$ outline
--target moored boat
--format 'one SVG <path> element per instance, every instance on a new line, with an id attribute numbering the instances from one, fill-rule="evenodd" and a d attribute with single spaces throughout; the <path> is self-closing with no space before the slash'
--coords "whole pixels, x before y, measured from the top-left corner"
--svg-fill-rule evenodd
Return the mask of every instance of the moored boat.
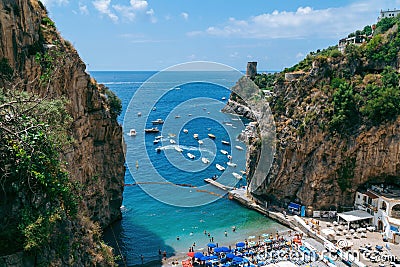
<path id="1" fill-rule="evenodd" d="M 169 142 L 172 144 L 176 144 L 176 141 L 174 139 L 170 139 Z"/>
<path id="2" fill-rule="evenodd" d="M 159 139 L 155 139 L 153 142 L 153 144 L 158 144 L 160 140 Z"/>
<path id="3" fill-rule="evenodd" d="M 230 143 L 228 141 L 222 140 L 221 143 L 225 145 L 228 145 L 229 147 Z"/>
<path id="4" fill-rule="evenodd" d="M 195 157 L 193 154 L 189 153 L 187 153 L 187 155 L 190 159 L 194 159 Z"/>
<path id="5" fill-rule="evenodd" d="M 185 133 L 188 133 L 188 129 L 183 129 L 184 134 Z"/>
<path id="6" fill-rule="evenodd" d="M 162 124 L 165 122 L 163 120 L 159 118 L 160 119 L 158 119 L 154 121 L 152 121 L 152 124 Z"/>
<path id="7" fill-rule="evenodd" d="M 176 151 L 181 153 L 182 151 L 183 153 L 183 149 L 178 146 L 175 146 L 174 148 Z"/>
<path id="8" fill-rule="evenodd" d="M 231 167 L 235 167 L 238 165 L 236 163 L 228 162 L 227 161 L 227 165 Z"/>
<path id="9" fill-rule="evenodd" d="M 198 142 L 201 146 L 204 142 L 202 140 L 198 140 Z"/>
<path id="10" fill-rule="evenodd" d="M 204 164 L 206 164 L 210 163 L 210 160 L 204 157 L 201 158 L 201 159 Z"/>
<path id="11" fill-rule="evenodd" d="M 214 139 L 216 138 L 216 136 L 210 133 L 208 134 L 209 138 Z"/>
<path id="12" fill-rule="evenodd" d="M 235 172 L 232 173 L 232 174 L 235 178 L 240 179 L 244 178 L 239 174 Z"/>
<path id="13" fill-rule="evenodd" d="M 196 139 L 198 139 L 198 134 L 194 133 L 196 134 L 193 134 L 193 137 Z"/>
<path id="14" fill-rule="evenodd" d="M 236 145 L 235 148 L 239 150 L 243 150 L 243 147 L 242 147 L 238 145 Z"/>
<path id="15" fill-rule="evenodd" d="M 137 113 L 138 117 L 139 117 L 143 114 L 140 112 Z"/>
<path id="16" fill-rule="evenodd" d="M 221 153 L 225 155 L 228 155 L 228 151 L 224 150 L 220 150 Z"/>
<path id="17" fill-rule="evenodd" d="M 136 136 L 136 134 L 137 134 L 135 129 L 131 129 L 129 133 L 127 134 L 130 136 Z"/>
<path id="18" fill-rule="evenodd" d="M 225 169 L 226 168 L 220 165 L 221 164 L 216 164 L 216 168 L 221 171 L 224 171 Z"/>
<path id="19" fill-rule="evenodd" d="M 159 131 L 160 130 L 156 127 L 151 128 L 145 129 L 145 132 L 148 133 L 158 133 Z"/>

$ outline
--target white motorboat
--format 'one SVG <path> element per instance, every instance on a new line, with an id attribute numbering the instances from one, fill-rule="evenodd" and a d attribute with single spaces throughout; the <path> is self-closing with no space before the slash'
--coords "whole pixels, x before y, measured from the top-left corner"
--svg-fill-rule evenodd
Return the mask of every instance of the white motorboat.
<path id="1" fill-rule="evenodd" d="M 130 136 L 136 136 L 137 133 L 135 129 L 131 129 L 129 133 L 127 134 Z"/>
<path id="2" fill-rule="evenodd" d="M 187 134 L 188 133 L 188 129 L 183 129 L 183 132 Z"/>
<path id="3" fill-rule="evenodd" d="M 227 155 L 227 158 L 230 160 L 232 160 L 232 156 L 231 155 Z"/>
<path id="4" fill-rule="evenodd" d="M 210 163 L 210 160 L 204 157 L 201 158 L 201 159 L 204 164 L 206 164 Z"/>
<path id="5" fill-rule="evenodd" d="M 221 143 L 225 145 L 228 145 L 229 147 L 230 143 L 228 141 L 222 140 Z"/>
<path id="6" fill-rule="evenodd" d="M 242 175 L 239 174 L 235 172 L 232 173 L 232 174 L 235 178 L 240 179 L 244 178 L 242 176 Z"/>
<path id="7" fill-rule="evenodd" d="M 242 147 L 238 145 L 236 145 L 235 148 L 239 150 L 243 150 L 243 147 Z"/>
<path id="8" fill-rule="evenodd" d="M 160 119 L 158 119 L 154 121 L 152 121 L 152 124 L 162 124 L 165 122 L 163 120 L 159 118 Z"/>
<path id="9" fill-rule="evenodd" d="M 170 139 L 169 142 L 172 144 L 176 144 L 176 141 L 174 139 Z"/>
<path id="10" fill-rule="evenodd" d="M 242 170 L 240 171 L 244 176 L 246 173 L 246 171 Z"/>
<path id="11" fill-rule="evenodd" d="M 158 144 L 160 140 L 159 139 L 155 139 L 153 142 L 153 144 Z"/>
<path id="12" fill-rule="evenodd" d="M 160 130 L 156 127 L 151 128 L 145 129 L 145 133 L 158 133 L 159 131 Z"/>
<path id="13" fill-rule="evenodd" d="M 157 136 L 156 135 L 155 139 L 162 139 L 164 137 L 161 135 Z"/>
<path id="14" fill-rule="evenodd" d="M 175 118 L 181 118 L 181 116 L 180 115 L 176 115 Z"/>
<path id="15" fill-rule="evenodd" d="M 156 107 L 153 107 L 152 110 L 155 111 L 156 111 Z"/>
<path id="16" fill-rule="evenodd" d="M 198 142 L 201 146 L 204 142 L 202 140 L 198 140 Z"/>
<path id="17" fill-rule="evenodd" d="M 182 151 L 183 153 L 183 149 L 178 146 L 175 146 L 174 148 L 176 151 L 181 153 Z"/>
<path id="18" fill-rule="evenodd" d="M 228 155 L 228 151 L 224 150 L 220 150 L 221 153 L 225 155 Z"/>
<path id="19" fill-rule="evenodd" d="M 198 134 L 194 133 L 196 134 L 193 134 L 194 139 L 198 139 Z"/>
<path id="20" fill-rule="evenodd" d="M 187 153 L 187 155 L 190 159 L 194 159 L 195 157 L 193 154 L 189 153 Z"/>
<path id="21" fill-rule="evenodd" d="M 236 163 L 228 162 L 227 161 L 227 165 L 231 167 L 235 167 L 238 165 Z"/>
<path id="22" fill-rule="evenodd" d="M 226 97 L 223 97 L 220 99 L 225 100 L 226 100 Z"/>
<path id="23" fill-rule="evenodd" d="M 139 117 L 143 114 L 140 112 L 137 113 L 138 117 Z"/>
<path id="24" fill-rule="evenodd" d="M 210 133 L 208 134 L 209 138 L 214 139 L 216 138 L 216 136 Z"/>
<path id="25" fill-rule="evenodd" d="M 226 168 L 220 165 L 221 164 L 216 164 L 216 168 L 221 171 L 224 171 L 225 169 Z"/>

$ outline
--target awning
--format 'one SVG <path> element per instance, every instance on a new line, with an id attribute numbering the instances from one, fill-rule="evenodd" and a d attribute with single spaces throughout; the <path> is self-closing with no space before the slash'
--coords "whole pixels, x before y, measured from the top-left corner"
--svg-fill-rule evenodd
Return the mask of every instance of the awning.
<path id="1" fill-rule="evenodd" d="M 367 212 L 362 210 L 352 210 L 354 211 L 342 212 L 344 213 L 339 213 L 338 216 L 347 222 L 351 222 L 358 221 L 362 220 L 369 219 L 373 218 L 373 216 Z"/>
<path id="2" fill-rule="evenodd" d="M 301 205 L 299 204 L 295 204 L 297 203 L 290 202 L 288 208 L 289 209 L 294 209 L 300 211 L 301 207 Z"/>

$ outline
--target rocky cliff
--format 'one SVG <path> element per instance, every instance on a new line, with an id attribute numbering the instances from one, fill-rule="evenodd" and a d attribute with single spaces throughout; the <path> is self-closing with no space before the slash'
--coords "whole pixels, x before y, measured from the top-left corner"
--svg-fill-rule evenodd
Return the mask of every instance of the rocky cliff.
<path id="1" fill-rule="evenodd" d="M 120 206 L 122 202 L 123 182 L 125 169 L 122 142 L 122 129 L 112 111 L 106 95 L 104 86 L 98 85 L 94 79 L 85 71 L 86 66 L 70 43 L 62 38 L 57 31 L 53 22 L 47 17 L 47 13 L 43 5 L 38 0 L 0 0 L 0 59 L 6 59 L 14 72 L 14 76 L 19 78 L 19 86 L 26 91 L 33 92 L 50 99 L 66 98 L 67 102 L 67 109 L 72 118 L 72 122 L 68 130 L 72 141 L 62 154 L 62 161 L 66 161 L 65 165 L 72 181 L 78 185 L 80 201 L 77 221 L 69 222 L 69 230 L 76 233 L 59 233 L 68 236 L 81 235 L 84 240 L 86 234 L 96 232 L 96 238 L 87 237 L 87 242 L 81 241 L 81 245 L 77 245 L 78 249 L 69 251 L 71 255 L 64 258 L 58 259 L 57 265 L 69 264 L 81 266 L 96 262 L 101 263 L 104 259 L 96 259 L 96 252 L 100 246 L 100 233 L 93 223 L 97 223 L 103 228 L 121 218 Z M 54 66 L 49 83 L 44 86 L 40 84 L 40 80 L 48 74 L 49 62 Z M 15 206 L 6 208 L 17 214 L 23 203 L 15 201 Z M 51 262 L 53 257 L 59 257 L 50 253 L 39 256 Z M 51 60 L 43 57 L 48 54 L 55 55 Z M 21 256 L 17 260 L 21 261 Z"/>
<path id="2" fill-rule="evenodd" d="M 366 43 L 359 47 L 350 45 L 342 55 L 335 47 L 316 53 L 312 53 L 292 70 L 288 70 L 275 74 L 275 82 L 271 91 L 272 95 L 267 98 L 274 114 L 277 142 L 273 163 L 262 185 L 252 192 L 255 197 L 281 204 L 295 201 L 315 209 L 324 209 L 349 207 L 353 205 L 356 190 L 369 184 L 400 184 L 400 156 L 399 79 L 399 29 L 395 22 L 393 27 L 383 34 L 376 34 Z M 253 179 L 252 171 L 257 165 L 259 150 L 255 139 L 250 142 L 248 164 L 249 180 Z M 294 78 L 284 79 L 290 71 L 303 74 Z"/>

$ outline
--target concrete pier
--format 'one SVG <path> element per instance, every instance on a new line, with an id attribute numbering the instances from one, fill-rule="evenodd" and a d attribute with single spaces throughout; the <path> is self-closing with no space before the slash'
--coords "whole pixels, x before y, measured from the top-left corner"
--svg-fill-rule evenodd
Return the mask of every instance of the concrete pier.
<path id="1" fill-rule="evenodd" d="M 233 187 L 227 186 L 220 183 L 210 178 L 208 178 L 204 179 L 205 182 L 213 185 L 216 187 L 225 191 L 229 191 L 234 189 Z"/>

